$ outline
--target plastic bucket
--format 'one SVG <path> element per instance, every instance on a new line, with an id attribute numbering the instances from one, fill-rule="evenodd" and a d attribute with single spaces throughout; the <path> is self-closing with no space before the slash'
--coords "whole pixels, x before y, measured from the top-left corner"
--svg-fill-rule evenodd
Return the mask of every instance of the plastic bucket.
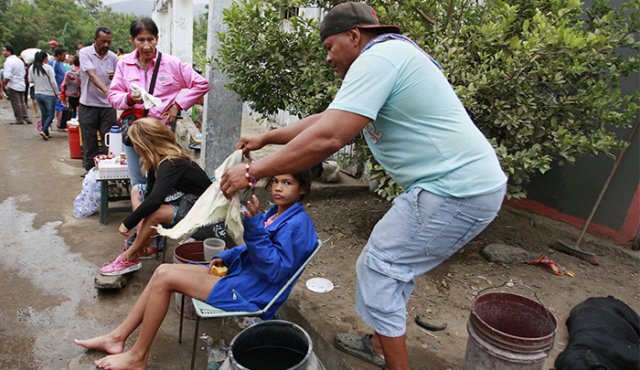
<path id="1" fill-rule="evenodd" d="M 256 324 L 242 331 L 231 341 L 230 346 L 229 356 L 219 369 L 248 370 L 275 370 L 294 369 L 318 370 L 325 369 L 313 351 L 313 346 L 309 335 L 299 326 L 290 322 L 279 320 L 271 320 Z"/>
<path id="2" fill-rule="evenodd" d="M 211 237 L 213 238 L 208 238 L 204 240 L 203 244 L 205 261 L 210 261 L 214 257 L 225 250 L 226 245 L 225 241 L 219 238 L 215 238 Z"/>
<path id="3" fill-rule="evenodd" d="M 173 258 L 173 263 L 184 264 L 195 264 L 208 265 L 208 261 L 204 260 L 203 241 L 196 241 L 180 244 L 174 249 Z M 192 304 L 190 297 L 185 296 L 185 302 L 184 317 L 190 319 L 195 319 L 196 315 L 195 310 Z M 178 293 L 174 293 L 174 303 L 176 311 L 180 313 L 182 298 L 182 294 Z"/>
<path id="4" fill-rule="evenodd" d="M 548 355 L 553 346 L 555 334 L 557 329 L 557 321 L 554 315 L 541 304 L 524 296 L 502 292 L 495 292 L 482 295 L 475 300 L 467 326 L 469 336 L 467 342 L 464 369 L 493 369 L 510 370 L 514 369 L 535 370 L 541 370 Z"/>
<path id="5" fill-rule="evenodd" d="M 68 137 L 68 141 L 70 154 L 70 158 L 75 159 L 82 159 L 82 153 L 80 141 L 80 136 L 79 127 L 75 125 L 68 125 L 67 127 Z"/>

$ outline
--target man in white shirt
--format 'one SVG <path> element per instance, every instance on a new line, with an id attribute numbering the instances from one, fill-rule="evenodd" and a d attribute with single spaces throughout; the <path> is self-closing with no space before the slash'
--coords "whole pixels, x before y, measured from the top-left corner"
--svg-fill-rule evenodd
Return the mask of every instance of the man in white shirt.
<path id="1" fill-rule="evenodd" d="M 1 49 L 5 59 L 3 74 L 3 83 L 6 88 L 8 96 L 17 122 L 10 124 L 33 124 L 28 115 L 25 97 L 26 85 L 25 79 L 26 75 L 25 65 L 22 60 L 15 56 L 15 49 L 10 45 L 6 45 Z"/>

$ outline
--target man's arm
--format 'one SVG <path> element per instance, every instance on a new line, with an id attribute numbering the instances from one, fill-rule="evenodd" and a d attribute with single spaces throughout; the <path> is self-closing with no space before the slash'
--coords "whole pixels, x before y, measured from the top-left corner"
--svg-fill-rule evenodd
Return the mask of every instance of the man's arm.
<path id="1" fill-rule="evenodd" d="M 312 166 L 318 163 L 351 141 L 371 120 L 366 117 L 353 113 L 332 109 L 322 113 L 315 123 L 303 122 L 293 129 L 271 137 L 269 143 L 277 143 L 277 140 L 283 140 L 288 138 L 287 133 L 296 133 L 285 146 L 276 152 L 252 163 L 250 169 L 252 175 L 258 179 L 279 174 L 294 173 Z M 237 191 L 247 187 L 246 169 L 243 164 L 227 169 L 221 180 L 221 188 L 226 196 L 230 196 Z"/>
<path id="2" fill-rule="evenodd" d="M 109 92 L 109 87 L 104 84 L 97 75 L 94 69 L 87 69 L 86 72 L 90 79 L 92 83 L 102 91 L 107 96 Z"/>
<path id="3" fill-rule="evenodd" d="M 314 114 L 298 121 L 276 130 L 270 131 L 264 134 L 265 142 L 267 144 L 286 144 L 302 132 L 307 129 L 312 125 L 320 120 L 320 119 L 325 113 L 325 112 Z"/>

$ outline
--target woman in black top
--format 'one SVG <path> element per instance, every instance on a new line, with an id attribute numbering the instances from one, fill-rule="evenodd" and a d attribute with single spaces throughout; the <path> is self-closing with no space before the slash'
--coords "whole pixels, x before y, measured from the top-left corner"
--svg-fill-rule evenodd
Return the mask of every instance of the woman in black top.
<path id="1" fill-rule="evenodd" d="M 142 266 L 139 258 L 157 252 L 144 250 L 151 242 L 156 233 L 153 227 L 159 224 L 172 226 L 185 216 L 190 206 L 208 187 L 212 182 L 199 165 L 192 160 L 175 142 L 175 135 L 169 128 L 156 119 L 147 117 L 137 120 L 130 126 L 128 133 L 134 148 L 141 158 L 141 168 L 147 175 L 147 184 L 134 185 L 131 195 L 134 211 L 126 217 L 119 227 L 119 232 L 128 238 L 131 229 L 137 226 L 137 235 L 133 244 L 118 256 L 114 261 L 99 270 L 102 275 L 120 275 L 137 270 Z"/>

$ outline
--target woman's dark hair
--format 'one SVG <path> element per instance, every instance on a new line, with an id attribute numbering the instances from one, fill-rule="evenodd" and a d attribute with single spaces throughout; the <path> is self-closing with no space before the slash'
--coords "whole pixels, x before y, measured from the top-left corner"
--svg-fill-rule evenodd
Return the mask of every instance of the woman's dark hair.
<path id="1" fill-rule="evenodd" d="M 291 174 L 294 179 L 299 183 L 301 189 L 304 190 L 304 194 L 301 196 L 301 200 L 310 195 L 312 178 L 311 172 L 308 168 L 299 172 Z M 269 192 L 271 190 L 271 186 L 273 181 L 273 177 L 267 178 L 266 188 Z"/>
<path id="2" fill-rule="evenodd" d="M 43 67 L 44 61 L 47 57 L 47 53 L 43 51 L 39 51 L 34 55 L 33 69 L 35 72 L 35 74 L 42 75 L 46 75 L 46 73 Z"/>
<path id="3" fill-rule="evenodd" d="M 80 59 L 78 55 L 75 55 L 73 58 L 73 65 L 75 66 L 79 66 L 80 64 Z"/>
<path id="4" fill-rule="evenodd" d="M 157 38 L 158 38 L 159 31 L 157 26 L 155 22 L 151 18 L 147 17 L 143 17 L 132 21 L 130 27 L 130 36 L 135 37 L 139 34 L 144 31 L 148 32 Z"/>

